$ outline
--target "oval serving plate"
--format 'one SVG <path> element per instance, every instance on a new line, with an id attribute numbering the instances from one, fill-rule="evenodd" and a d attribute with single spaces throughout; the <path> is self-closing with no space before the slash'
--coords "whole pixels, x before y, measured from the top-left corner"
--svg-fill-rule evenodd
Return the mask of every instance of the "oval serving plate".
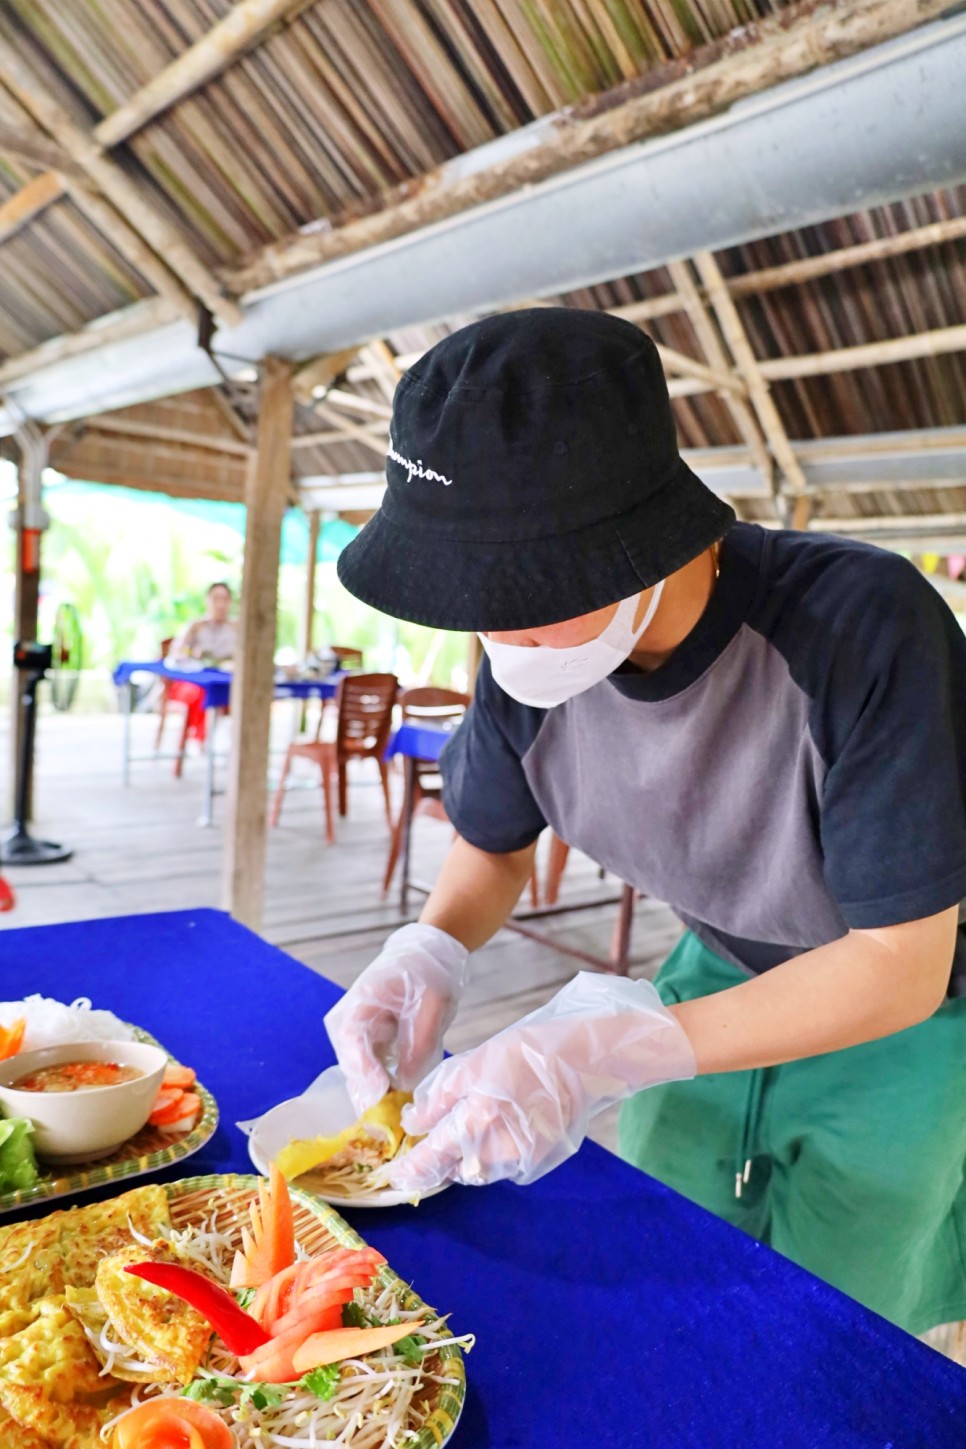
<path id="1" fill-rule="evenodd" d="M 164 1185 L 174 1228 L 181 1229 L 193 1224 L 217 1227 L 241 1247 L 241 1228 L 249 1224 L 248 1207 L 258 1188 L 258 1178 L 234 1174 L 191 1178 Z M 465 1364 L 462 1351 L 456 1344 L 440 1348 L 438 1356 L 448 1382 L 434 1386 L 434 1397 L 424 1401 L 429 1415 L 423 1427 L 404 1440 L 407 1449 L 442 1449 L 453 1434 L 462 1411 L 466 1390 Z M 334 1247 L 360 1248 L 366 1246 L 364 1239 L 329 1205 L 295 1185 L 290 1185 L 296 1241 L 312 1256 Z M 424 1309 L 435 1317 L 436 1310 L 430 1308 L 387 1263 L 380 1270 L 379 1281 L 394 1287 L 405 1311 Z"/>
<path id="2" fill-rule="evenodd" d="M 109 1155 L 87 1165 L 79 1164 L 44 1171 L 45 1164 L 39 1163 L 40 1176 L 34 1187 L 0 1193 L 0 1214 L 25 1206 L 30 1206 L 115 1182 L 142 1176 L 178 1162 L 192 1155 L 207 1143 L 218 1127 L 219 1113 L 215 1098 L 198 1082 L 194 1089 L 202 1100 L 202 1111 L 198 1122 L 191 1132 L 178 1136 L 172 1136 L 148 1124 Z M 136 1040 L 164 1048 L 152 1035 L 134 1026 Z"/>
<path id="3" fill-rule="evenodd" d="M 270 1162 L 292 1139 L 336 1135 L 354 1122 L 357 1116 L 346 1091 L 344 1074 L 337 1065 L 326 1070 L 303 1095 L 282 1101 L 253 1124 L 248 1141 L 249 1157 L 259 1172 L 268 1176 Z M 344 1194 L 327 1185 L 323 1174 L 309 1171 L 294 1180 L 297 1185 L 328 1204 L 343 1208 L 382 1208 L 412 1203 L 412 1197 L 387 1187 L 364 1193 Z M 451 1186 L 447 1181 L 423 1196 L 433 1196 Z"/>

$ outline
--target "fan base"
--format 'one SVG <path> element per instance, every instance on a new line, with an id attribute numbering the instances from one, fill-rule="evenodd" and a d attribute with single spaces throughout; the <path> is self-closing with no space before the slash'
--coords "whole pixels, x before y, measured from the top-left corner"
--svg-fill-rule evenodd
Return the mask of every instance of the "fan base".
<path id="1" fill-rule="evenodd" d="M 31 836 L 21 827 L 14 827 L 0 843 L 0 865 L 36 865 L 66 861 L 74 855 L 72 849 L 53 842 L 39 840 Z"/>

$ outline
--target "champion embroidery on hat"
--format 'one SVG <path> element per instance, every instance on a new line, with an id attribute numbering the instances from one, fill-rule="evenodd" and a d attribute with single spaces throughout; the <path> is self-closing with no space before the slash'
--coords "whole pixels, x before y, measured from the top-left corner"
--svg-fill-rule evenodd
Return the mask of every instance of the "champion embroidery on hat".
<path id="1" fill-rule="evenodd" d="M 415 477 L 425 478 L 430 481 L 437 481 L 448 487 L 452 484 L 453 480 L 445 477 L 434 470 L 423 467 L 421 459 L 414 463 L 396 451 L 391 439 L 386 456 L 397 463 L 407 471 L 409 483 Z"/>

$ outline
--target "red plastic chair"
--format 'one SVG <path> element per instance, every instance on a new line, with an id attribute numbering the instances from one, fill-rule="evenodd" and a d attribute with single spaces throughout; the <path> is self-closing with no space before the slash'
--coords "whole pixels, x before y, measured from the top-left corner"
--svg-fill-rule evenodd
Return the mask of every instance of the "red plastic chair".
<path id="1" fill-rule="evenodd" d="M 403 691 L 399 697 L 404 722 L 433 725 L 460 719 L 471 701 L 468 695 L 445 688 L 433 686 L 417 686 Z M 412 819 L 421 814 L 445 821 L 447 817 L 441 800 L 442 781 L 437 764 L 430 762 L 417 762 L 414 784 Z M 401 814 L 393 831 L 383 884 L 383 893 L 388 892 L 397 864 L 402 844 L 405 823 Z"/>

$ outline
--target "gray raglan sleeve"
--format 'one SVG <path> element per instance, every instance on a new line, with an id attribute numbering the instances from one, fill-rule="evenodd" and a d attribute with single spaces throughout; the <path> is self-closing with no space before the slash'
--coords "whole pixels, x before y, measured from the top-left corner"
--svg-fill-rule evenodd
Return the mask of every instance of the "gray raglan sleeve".
<path id="1" fill-rule="evenodd" d="M 545 717 L 545 711 L 529 708 L 509 699 L 494 682 L 485 658 L 479 671 L 473 703 L 440 759 L 444 783 L 443 804 L 457 832 L 475 847 L 497 855 L 519 850 L 533 842 L 547 824 L 531 791 L 522 762 Z"/>

